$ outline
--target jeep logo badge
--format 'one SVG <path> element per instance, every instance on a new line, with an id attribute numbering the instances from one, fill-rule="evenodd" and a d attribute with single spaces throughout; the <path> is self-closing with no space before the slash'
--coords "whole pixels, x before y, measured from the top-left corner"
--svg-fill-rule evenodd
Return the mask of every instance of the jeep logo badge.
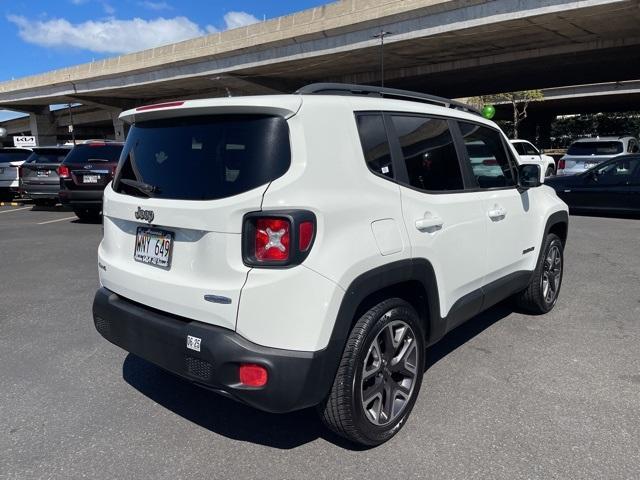
<path id="1" fill-rule="evenodd" d="M 153 222 L 154 216 L 154 212 L 151 210 L 144 210 L 140 208 L 142 207 L 138 207 L 137 211 L 135 213 L 135 217 L 136 219 L 145 221 L 149 223 Z"/>

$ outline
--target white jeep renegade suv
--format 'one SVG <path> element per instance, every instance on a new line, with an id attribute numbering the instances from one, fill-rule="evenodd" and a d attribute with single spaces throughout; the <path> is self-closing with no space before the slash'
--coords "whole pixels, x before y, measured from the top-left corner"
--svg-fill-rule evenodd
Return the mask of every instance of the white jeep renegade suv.
<path id="1" fill-rule="evenodd" d="M 104 237 L 100 245 L 98 263 L 101 286 L 94 299 L 93 313 L 96 329 L 109 341 L 192 382 L 268 412 L 287 412 L 316 405 L 327 427 L 355 442 L 371 446 L 389 440 L 405 422 L 417 398 L 425 365 L 425 349 L 468 318 L 513 295 L 522 307 L 539 314 L 554 307 L 561 285 L 568 221 L 567 208 L 550 187 L 540 186 L 539 165 L 517 165 L 515 152 L 498 127 L 461 104 L 431 96 L 396 90 L 337 84 L 315 84 L 294 94 L 182 101 L 142 107 L 121 114 L 132 125 L 112 184 L 104 193 Z M 479 143 L 488 169 L 470 157 Z"/>

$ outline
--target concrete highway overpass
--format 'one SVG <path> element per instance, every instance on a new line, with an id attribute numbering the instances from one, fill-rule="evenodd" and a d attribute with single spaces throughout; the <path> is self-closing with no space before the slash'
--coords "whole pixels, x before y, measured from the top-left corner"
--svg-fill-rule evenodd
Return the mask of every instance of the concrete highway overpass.
<path id="1" fill-rule="evenodd" d="M 146 103 L 177 98 L 287 92 L 314 81 L 333 81 L 372 84 L 380 83 L 380 40 L 373 37 L 382 30 L 392 33 L 385 38 L 385 83 L 390 86 L 425 91 L 449 97 L 458 97 L 526 89 L 640 79 L 640 0 L 345 0 L 249 26 L 157 48 L 0 83 L 0 107 L 30 113 L 30 129 L 44 141 L 54 139 L 56 132 L 47 105 L 76 101 L 112 112 Z M 115 122 L 117 137 L 122 135 L 122 127 Z"/>

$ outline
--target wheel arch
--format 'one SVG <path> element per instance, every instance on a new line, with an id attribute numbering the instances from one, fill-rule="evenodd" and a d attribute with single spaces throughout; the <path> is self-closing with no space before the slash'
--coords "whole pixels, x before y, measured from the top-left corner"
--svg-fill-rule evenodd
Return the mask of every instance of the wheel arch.
<path id="1" fill-rule="evenodd" d="M 552 214 L 548 219 L 545 228 L 545 233 L 543 239 L 550 233 L 556 234 L 561 240 L 564 246 L 566 242 L 568 235 L 568 226 L 569 220 L 567 211 L 559 211 Z"/>
<path id="2" fill-rule="evenodd" d="M 404 299 L 414 307 L 421 319 L 424 330 L 426 345 L 430 344 L 441 337 L 444 333 L 444 322 L 439 315 L 439 299 L 436 278 L 432 264 L 425 259 L 406 259 L 384 265 L 363 273 L 354 279 L 346 290 L 337 315 L 329 343 L 327 348 L 333 351 L 329 357 L 335 359 L 335 365 L 334 374 L 337 369 L 343 350 L 352 328 L 359 317 L 374 305 L 387 298 L 396 297 Z"/>

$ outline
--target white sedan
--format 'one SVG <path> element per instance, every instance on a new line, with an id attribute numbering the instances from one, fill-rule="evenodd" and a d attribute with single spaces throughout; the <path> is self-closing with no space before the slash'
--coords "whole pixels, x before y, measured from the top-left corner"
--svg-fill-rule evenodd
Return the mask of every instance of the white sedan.
<path id="1" fill-rule="evenodd" d="M 541 172 L 543 172 L 545 177 L 553 176 L 556 171 L 556 165 L 553 157 L 543 154 L 532 144 L 528 141 L 524 140 L 516 139 L 510 141 L 514 147 L 519 156 L 521 163 L 532 164 L 536 164 L 540 166 Z"/>

